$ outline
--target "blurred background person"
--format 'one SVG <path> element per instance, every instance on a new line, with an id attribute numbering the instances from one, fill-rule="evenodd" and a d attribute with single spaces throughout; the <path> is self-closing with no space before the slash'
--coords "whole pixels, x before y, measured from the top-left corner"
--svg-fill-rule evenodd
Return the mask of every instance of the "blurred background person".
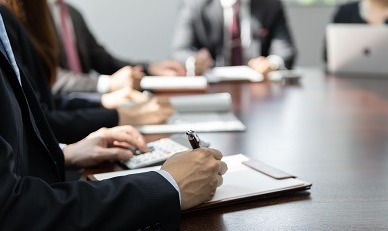
<path id="1" fill-rule="evenodd" d="M 8 32 L 11 42 L 23 40 L 24 48 L 16 44 L 10 44 L 13 46 L 16 59 L 24 70 L 28 73 L 27 77 L 33 86 L 36 94 L 40 100 L 41 106 L 45 113 L 48 121 L 56 137 L 60 143 L 72 143 L 80 140 L 102 127 L 113 127 L 119 125 L 128 125 L 157 124 L 166 121 L 172 113 L 172 108 L 168 101 L 154 97 L 130 107 L 126 106 L 120 106 L 116 109 L 92 108 L 75 110 L 73 111 L 57 109 L 51 92 L 50 85 L 55 78 L 58 65 L 58 45 L 56 42 L 54 29 L 51 24 L 51 20 L 46 0 L 26 1 L 28 0 L 1 0 L 11 8 L 17 17 L 25 26 L 28 32 L 22 31 L 13 31 L 11 26 Z"/>
<path id="2" fill-rule="evenodd" d="M 166 60 L 154 63 L 126 61 L 118 59 L 108 52 L 95 38 L 85 21 L 81 13 L 73 7 L 67 4 L 65 0 L 48 0 L 51 15 L 54 20 L 54 24 L 59 45 L 59 65 L 60 69 L 56 80 L 53 85 L 52 90 L 55 94 L 78 91 L 96 91 L 103 93 L 114 91 L 126 87 L 131 87 L 137 89 L 139 80 L 143 76 L 139 72 L 143 71 L 149 75 L 184 75 L 185 71 L 183 66 L 172 60 Z M 93 78 L 90 73 L 96 73 L 100 74 L 98 78 Z M 129 66 L 136 68 L 125 68 Z M 121 32 L 117 31 L 118 36 Z M 109 78 L 111 74 L 113 78 Z"/>
<path id="3" fill-rule="evenodd" d="M 378 25 L 381 24 L 388 24 L 388 0 L 362 0 L 360 1 L 352 2 L 343 4 L 339 6 L 337 11 L 334 16 L 332 22 L 335 23 L 353 23 Z"/>
<path id="4" fill-rule="evenodd" d="M 266 74 L 271 71 L 283 68 L 292 68 L 296 56 L 296 52 L 287 22 L 287 20 L 282 3 L 278 0 L 183 0 L 180 6 L 174 35 L 172 45 L 172 56 L 184 64 L 189 57 L 195 57 L 195 67 L 197 76 L 201 74 L 213 65 L 217 66 L 242 65 L 247 64 L 262 74 Z"/>

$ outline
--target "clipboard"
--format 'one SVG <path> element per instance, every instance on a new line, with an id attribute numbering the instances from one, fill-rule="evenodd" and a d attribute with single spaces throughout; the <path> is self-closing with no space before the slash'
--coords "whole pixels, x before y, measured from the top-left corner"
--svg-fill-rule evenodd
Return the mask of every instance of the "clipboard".
<path id="1" fill-rule="evenodd" d="M 200 210 L 249 201 L 276 196 L 296 191 L 307 190 L 311 188 L 312 183 L 302 180 L 295 176 L 256 160 L 250 159 L 246 156 L 242 154 L 236 154 L 238 155 L 227 156 L 222 159 L 228 166 L 228 171 L 223 177 L 223 185 L 218 188 L 213 199 L 191 209 L 183 211 L 183 213 L 188 213 Z M 103 180 L 126 175 L 159 170 L 161 166 L 155 166 L 146 168 L 98 174 L 87 176 L 91 180 Z"/>

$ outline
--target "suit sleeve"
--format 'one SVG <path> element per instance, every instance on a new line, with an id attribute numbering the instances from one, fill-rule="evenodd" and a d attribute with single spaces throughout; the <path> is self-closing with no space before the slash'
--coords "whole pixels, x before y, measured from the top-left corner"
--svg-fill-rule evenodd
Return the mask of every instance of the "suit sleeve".
<path id="1" fill-rule="evenodd" d="M 99 182 L 88 182 L 84 181 L 49 184 L 38 178 L 26 176 L 17 176 L 12 170 L 14 153 L 10 145 L 0 136 L 0 180 L 2 184 L 0 191 L 0 230 L 130 230 L 147 229 L 175 230 L 179 229 L 180 209 L 178 193 L 171 184 L 156 172 L 132 175 Z"/>
<path id="2" fill-rule="evenodd" d="M 118 125 L 118 114 L 116 110 L 110 110 L 106 109 L 96 108 L 73 110 L 50 110 L 44 107 L 46 106 L 42 104 L 41 105 L 46 116 L 49 124 L 52 129 L 55 136 L 59 142 L 67 144 L 76 142 L 84 138 L 93 132 L 103 127 L 113 127 Z"/>
<path id="3" fill-rule="evenodd" d="M 195 45 L 194 16 L 196 11 L 194 3 L 187 0 L 183 0 L 180 4 L 176 21 L 174 34 L 171 47 L 172 47 L 172 57 L 176 60 L 182 63 L 185 63 L 188 57 L 194 55 L 195 52 L 201 48 L 196 47 Z"/>
<path id="4" fill-rule="evenodd" d="M 54 95 L 56 94 L 60 94 L 74 92 L 96 92 L 97 90 L 98 79 L 92 77 L 87 74 L 77 74 L 70 71 L 64 69 L 58 68 L 58 70 L 55 83 L 51 86 L 51 90 Z"/>
<path id="5" fill-rule="evenodd" d="M 271 30 L 273 34 L 269 52 L 269 55 L 277 55 L 283 59 L 287 68 L 292 68 L 294 61 L 296 57 L 296 49 L 293 43 L 292 37 L 289 29 L 284 10 L 282 3 L 278 3 L 280 4 L 277 18 L 275 21 Z"/>

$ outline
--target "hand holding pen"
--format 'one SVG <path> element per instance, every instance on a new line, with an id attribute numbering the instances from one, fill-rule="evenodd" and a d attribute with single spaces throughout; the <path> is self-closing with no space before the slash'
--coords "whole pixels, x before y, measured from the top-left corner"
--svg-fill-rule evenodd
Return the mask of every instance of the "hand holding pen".
<path id="1" fill-rule="evenodd" d="M 200 148 L 200 140 L 193 130 L 186 133 L 188 139 L 192 146 L 193 150 L 178 153 L 170 157 L 163 165 L 161 169 L 169 172 L 176 182 L 180 190 L 181 200 L 181 209 L 184 210 L 193 207 L 211 199 L 214 195 L 217 187 L 223 184 L 223 179 L 222 175 L 227 171 L 227 165 L 222 160 L 222 155 L 220 151 L 208 148 Z"/>

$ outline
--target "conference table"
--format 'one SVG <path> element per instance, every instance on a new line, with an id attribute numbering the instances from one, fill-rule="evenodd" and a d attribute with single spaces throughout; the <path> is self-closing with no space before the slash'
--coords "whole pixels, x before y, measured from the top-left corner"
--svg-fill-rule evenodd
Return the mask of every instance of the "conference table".
<path id="1" fill-rule="evenodd" d="M 314 184 L 310 190 L 292 193 L 276 197 L 263 199 L 190 213 L 182 215 L 181 230 L 323 230 L 388 230 L 388 79 L 365 76 L 342 77 L 325 74 L 322 70 L 307 67 L 303 72 L 303 77 L 297 84 L 288 84 L 273 82 L 258 83 L 234 82 L 211 84 L 207 93 L 230 92 L 233 99 L 233 109 L 235 113 L 248 128 L 243 132 L 199 133 L 200 137 L 211 143 L 212 147 L 219 149 L 225 156 L 240 153 L 295 175 Z M 97 169 L 84 171 L 85 176 Z M 98 171 L 113 170 L 109 167 Z M 155 135 L 147 139 L 156 139 Z"/>

